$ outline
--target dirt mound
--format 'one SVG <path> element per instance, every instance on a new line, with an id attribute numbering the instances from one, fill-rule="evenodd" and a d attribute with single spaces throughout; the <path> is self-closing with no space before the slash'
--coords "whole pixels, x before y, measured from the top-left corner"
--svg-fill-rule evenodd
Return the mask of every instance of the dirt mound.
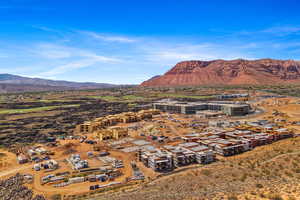
<path id="1" fill-rule="evenodd" d="M 62 150 L 63 151 L 63 155 L 67 155 L 72 154 L 77 152 L 76 148 L 78 145 L 79 144 L 72 143 L 68 143 L 66 144 L 62 145 L 64 146 L 59 147 L 61 151 Z"/>

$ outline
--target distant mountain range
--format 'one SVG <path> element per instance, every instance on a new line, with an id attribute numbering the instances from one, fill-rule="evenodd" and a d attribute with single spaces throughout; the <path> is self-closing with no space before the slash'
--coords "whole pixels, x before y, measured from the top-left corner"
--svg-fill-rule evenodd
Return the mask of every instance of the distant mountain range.
<path id="1" fill-rule="evenodd" d="M 142 83 L 141 86 L 146 86 L 150 87 L 157 86 L 185 86 L 206 85 L 210 86 L 217 85 L 263 85 L 296 84 L 300 84 L 300 62 L 292 60 L 278 60 L 270 59 L 250 60 L 239 59 L 235 60 L 223 60 L 201 61 L 186 61 L 180 62 L 162 76 L 156 76 Z"/>
<path id="2" fill-rule="evenodd" d="M 104 83 L 82 82 L 84 83 L 78 82 L 62 81 L 52 80 L 37 78 L 30 78 L 16 75 L 8 74 L 0 74 L 0 93 L 18 92 L 37 91 L 61 90 L 70 90 L 87 89 L 110 88 L 117 87 L 121 85 L 108 84 Z"/>

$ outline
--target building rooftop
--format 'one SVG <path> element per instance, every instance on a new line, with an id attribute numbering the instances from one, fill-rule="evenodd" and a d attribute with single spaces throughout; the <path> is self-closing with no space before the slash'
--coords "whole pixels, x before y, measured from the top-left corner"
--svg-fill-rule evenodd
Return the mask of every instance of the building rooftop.
<path id="1" fill-rule="evenodd" d="M 187 142 L 189 143 L 185 143 L 179 144 L 179 146 L 187 148 L 195 146 L 198 146 L 200 144 L 193 142 Z"/>
<path id="2" fill-rule="evenodd" d="M 205 151 L 209 149 L 208 147 L 203 145 L 198 145 L 200 146 L 197 146 L 189 149 L 192 151 L 196 152 Z"/>

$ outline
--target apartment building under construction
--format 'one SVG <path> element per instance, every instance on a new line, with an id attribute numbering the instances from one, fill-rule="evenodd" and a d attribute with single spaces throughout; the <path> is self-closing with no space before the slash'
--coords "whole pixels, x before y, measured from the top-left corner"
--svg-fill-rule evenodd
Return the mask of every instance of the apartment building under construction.
<path id="1" fill-rule="evenodd" d="M 171 170 L 178 167 L 185 166 L 191 164 L 208 164 L 215 161 L 216 155 L 215 157 L 215 152 L 206 146 L 193 142 L 183 143 L 175 146 L 171 145 L 166 145 L 161 149 L 156 148 L 149 150 L 140 150 L 138 154 L 139 160 L 144 163 L 145 166 L 151 168 L 155 171 L 162 171 Z"/>
<path id="2" fill-rule="evenodd" d="M 108 140 L 113 139 L 117 139 L 115 140 L 126 137 L 130 134 L 128 134 L 128 129 L 124 127 L 116 126 L 112 126 L 114 127 L 109 127 L 105 129 L 101 129 L 96 131 L 93 133 L 94 137 L 100 141 Z"/>
<path id="3" fill-rule="evenodd" d="M 104 140 L 113 139 L 117 139 L 128 136 L 128 129 L 123 127 L 117 126 L 115 126 L 119 123 L 129 123 L 136 122 L 147 119 L 151 119 L 153 115 L 159 114 L 160 112 L 159 110 L 151 109 L 147 110 L 142 110 L 138 112 L 126 112 L 114 115 L 110 115 L 103 117 L 97 118 L 91 121 L 85 122 L 82 124 L 77 125 L 75 130 L 77 134 L 83 134 L 92 133 L 95 137 L 101 141 Z"/>

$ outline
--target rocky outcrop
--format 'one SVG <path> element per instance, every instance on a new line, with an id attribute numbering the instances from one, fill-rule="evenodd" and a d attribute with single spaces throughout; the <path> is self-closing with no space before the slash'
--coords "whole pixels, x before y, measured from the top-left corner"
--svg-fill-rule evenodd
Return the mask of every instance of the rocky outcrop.
<path id="1" fill-rule="evenodd" d="M 177 64 L 170 70 L 162 76 L 158 76 L 146 81 L 141 84 L 143 86 L 182 86 L 205 85 L 251 85 L 274 84 L 291 84 L 300 83 L 300 62 L 292 60 L 275 60 L 271 59 L 249 60 L 238 59 L 229 61 L 222 60 L 204 61 L 184 61 Z"/>

